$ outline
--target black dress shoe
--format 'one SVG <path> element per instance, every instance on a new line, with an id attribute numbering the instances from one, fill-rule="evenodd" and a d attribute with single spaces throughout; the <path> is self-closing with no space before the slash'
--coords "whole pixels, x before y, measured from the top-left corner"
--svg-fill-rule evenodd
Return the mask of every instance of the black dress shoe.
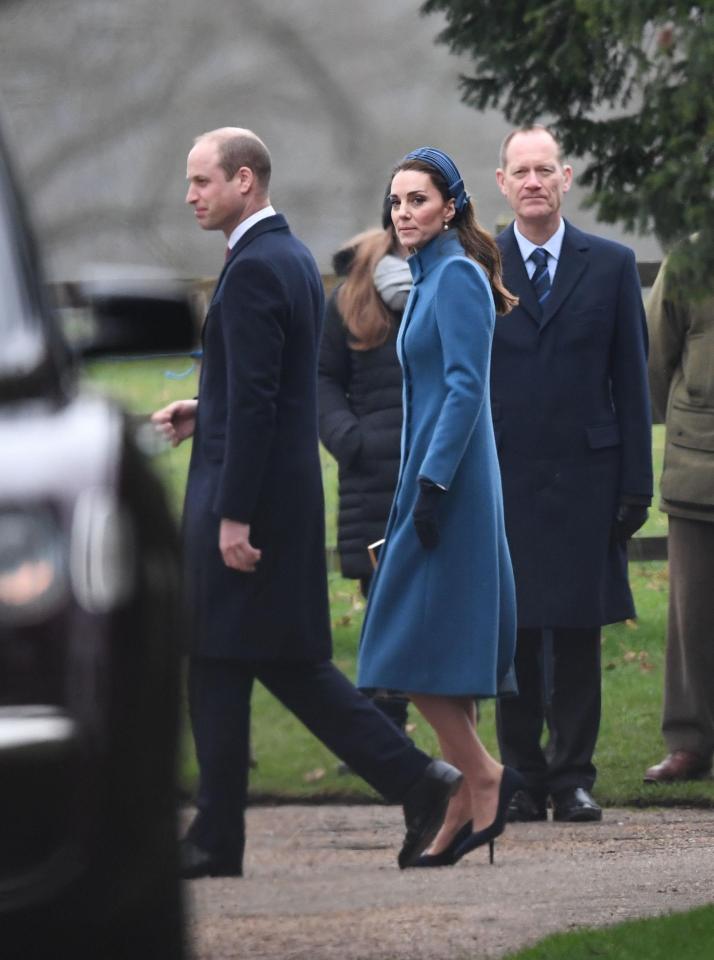
<path id="1" fill-rule="evenodd" d="M 602 809 L 594 800 L 587 790 L 581 787 L 564 789 L 552 795 L 553 807 L 553 819 L 557 821 L 574 822 L 587 822 L 600 821 L 602 817 Z"/>
<path id="2" fill-rule="evenodd" d="M 531 822 L 547 820 L 546 800 L 545 796 L 535 794 L 528 789 L 516 790 L 511 800 L 508 809 L 506 818 L 507 822 Z"/>
<path id="3" fill-rule="evenodd" d="M 463 779 L 461 772 L 449 764 L 441 760 L 433 760 L 416 783 L 410 788 L 403 802 L 403 806 L 406 831 L 404 842 L 398 856 L 400 870 L 412 866 L 432 841 L 443 822 L 450 797 L 457 791 Z"/>
<path id="4" fill-rule="evenodd" d="M 180 840 L 179 853 L 180 876 L 185 879 L 193 879 L 210 876 L 210 877 L 229 876 L 242 877 L 242 865 L 238 862 L 217 858 L 187 838 Z"/>

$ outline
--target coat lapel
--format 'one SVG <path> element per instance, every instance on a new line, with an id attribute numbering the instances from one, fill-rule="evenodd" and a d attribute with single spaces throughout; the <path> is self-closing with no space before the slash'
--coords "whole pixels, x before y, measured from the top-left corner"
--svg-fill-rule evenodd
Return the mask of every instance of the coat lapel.
<path id="1" fill-rule="evenodd" d="M 534 288 L 528 276 L 525 265 L 518 246 L 512 224 L 498 237 L 502 255 L 503 275 L 507 288 L 519 298 L 519 305 L 526 312 L 536 325 L 540 325 L 541 311 L 536 296 Z"/>
<path id="2" fill-rule="evenodd" d="M 565 232 L 551 292 L 544 304 L 541 324 L 541 328 L 545 327 L 555 315 L 568 296 L 588 265 L 588 257 L 589 245 L 585 235 L 565 221 Z"/>

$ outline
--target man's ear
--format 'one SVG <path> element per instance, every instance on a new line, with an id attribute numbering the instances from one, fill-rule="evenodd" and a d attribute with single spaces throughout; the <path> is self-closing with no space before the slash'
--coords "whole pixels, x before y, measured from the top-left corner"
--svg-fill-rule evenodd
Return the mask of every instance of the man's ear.
<path id="1" fill-rule="evenodd" d="M 240 192 L 243 194 L 250 192 L 255 182 L 255 176 L 253 170 L 246 166 L 242 166 L 237 171 L 234 178 L 237 180 Z"/>
<path id="2" fill-rule="evenodd" d="M 505 176 L 504 172 L 500 167 L 496 171 L 496 177 L 497 183 L 501 192 L 504 196 L 506 195 L 505 182 Z"/>
<path id="3" fill-rule="evenodd" d="M 566 192 L 569 190 L 572 184 L 573 174 L 573 168 L 567 164 L 563 166 L 563 191 Z"/>

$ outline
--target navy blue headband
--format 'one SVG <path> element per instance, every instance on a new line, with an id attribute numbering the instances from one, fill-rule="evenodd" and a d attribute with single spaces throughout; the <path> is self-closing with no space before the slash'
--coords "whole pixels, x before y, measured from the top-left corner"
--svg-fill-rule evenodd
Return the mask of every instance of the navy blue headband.
<path id="1" fill-rule="evenodd" d="M 445 153 L 437 148 L 429 147 L 422 147 L 410 152 L 403 158 L 402 163 L 409 160 L 420 160 L 437 169 L 447 183 L 448 193 L 455 201 L 455 206 L 458 211 L 462 210 L 470 200 L 470 196 L 466 193 L 462 177 L 452 159 Z"/>

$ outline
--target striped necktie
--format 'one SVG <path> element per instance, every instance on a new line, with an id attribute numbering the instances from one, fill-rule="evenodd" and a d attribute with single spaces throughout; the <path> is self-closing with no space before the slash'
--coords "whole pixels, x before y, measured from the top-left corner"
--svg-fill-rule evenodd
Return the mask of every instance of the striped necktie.
<path id="1" fill-rule="evenodd" d="M 542 311 L 544 303 L 550 293 L 551 288 L 551 284 L 547 261 L 548 256 L 547 251 L 542 248 L 536 248 L 531 252 L 530 259 L 535 263 L 535 270 L 531 278 L 531 281 L 535 290 L 539 305 Z"/>

